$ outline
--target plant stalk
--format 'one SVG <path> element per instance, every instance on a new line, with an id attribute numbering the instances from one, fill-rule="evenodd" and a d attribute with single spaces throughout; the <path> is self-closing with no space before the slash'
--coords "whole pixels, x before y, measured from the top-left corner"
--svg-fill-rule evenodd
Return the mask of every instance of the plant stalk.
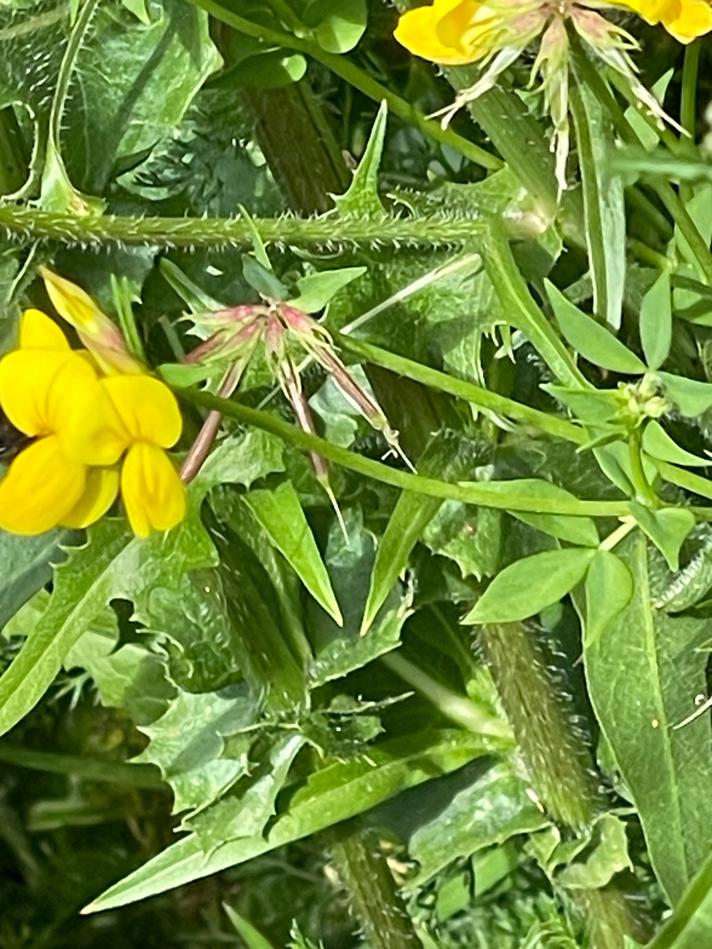
<path id="1" fill-rule="evenodd" d="M 383 217 L 354 217 L 340 218 L 333 216 L 309 217 L 255 218 L 251 225 L 241 217 L 218 218 L 99 216 L 47 211 L 32 207 L 6 204 L 0 206 L 0 235 L 8 240 L 29 241 L 48 241 L 84 247 L 98 247 L 104 244 L 153 246 L 158 248 L 247 247 L 251 245 L 254 226 L 264 241 L 282 245 L 313 246 L 334 250 L 344 246 L 370 245 L 374 247 L 451 247 L 458 244 L 472 244 L 483 238 L 488 225 L 482 218 L 469 220 L 456 216 L 427 215 L 403 219 L 385 213 Z"/>
<path id="2" fill-rule="evenodd" d="M 533 788 L 542 806 L 559 826 L 578 832 L 584 831 L 607 808 L 588 743 L 576 722 L 552 667 L 552 658 L 533 626 L 527 623 L 488 624 L 481 629 L 480 640 L 504 708 L 511 725 Z M 573 891 L 575 910 L 585 921 L 587 944 L 591 949 L 624 949 L 626 936 L 640 937 L 644 924 L 636 916 L 633 905 L 614 881 L 604 888 Z"/>
<path id="3" fill-rule="evenodd" d="M 359 821 L 352 821 L 341 825 L 329 834 L 329 848 L 341 881 L 348 891 L 353 913 L 363 930 L 366 944 L 373 949 L 421 949 L 422 943 L 416 932 L 386 860 L 373 833 L 362 827 Z"/>

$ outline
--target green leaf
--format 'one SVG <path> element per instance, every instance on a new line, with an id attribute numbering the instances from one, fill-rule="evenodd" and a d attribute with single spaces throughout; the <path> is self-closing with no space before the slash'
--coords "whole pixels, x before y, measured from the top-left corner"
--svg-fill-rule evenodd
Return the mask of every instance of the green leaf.
<path id="1" fill-rule="evenodd" d="M 289 296 L 287 289 L 272 271 L 250 254 L 243 254 L 242 261 L 243 275 L 247 283 L 261 296 L 268 300 L 283 301 Z"/>
<path id="2" fill-rule="evenodd" d="M 312 27 L 314 37 L 320 46 L 328 52 L 336 54 L 346 53 L 355 47 L 365 32 L 368 16 L 368 9 L 366 0 L 329 0 L 312 0 L 304 12 L 303 20 L 306 25 Z"/>
<path id="3" fill-rule="evenodd" d="M 675 375 L 665 372 L 660 372 L 658 376 L 662 379 L 665 389 L 665 394 L 676 404 L 682 415 L 689 417 L 697 417 L 707 411 L 712 405 L 712 384 Z"/>
<path id="4" fill-rule="evenodd" d="M 343 625 L 343 619 L 325 566 L 306 518 L 296 491 L 290 480 L 286 481 L 273 490 L 263 489 L 249 492 L 245 501 L 276 547 L 288 561 L 305 586 L 323 608 L 339 625 Z"/>
<path id="5" fill-rule="evenodd" d="M 63 557 L 61 544 L 68 536 L 66 532 L 54 531 L 34 537 L 20 537 L 0 530 L 0 630 L 16 611 L 50 580 L 52 573 L 52 564 L 57 564 Z"/>
<path id="6" fill-rule="evenodd" d="M 388 112 L 387 104 L 385 100 L 381 105 L 373 126 L 366 148 L 360 162 L 353 175 L 353 179 L 348 189 L 343 195 L 333 197 L 339 215 L 345 216 L 350 214 L 380 218 L 386 213 L 379 195 L 378 182 L 379 168 L 383 152 Z"/>
<path id="7" fill-rule="evenodd" d="M 564 337 L 577 353 L 590 362 L 608 370 L 628 374 L 640 374 L 645 372 L 646 368 L 642 361 L 604 327 L 576 307 L 549 281 L 545 279 L 545 288 L 551 305 Z"/>
<path id="8" fill-rule="evenodd" d="M 191 829 L 196 833 L 207 854 L 233 839 L 261 837 L 268 820 L 274 815 L 276 799 L 285 782 L 295 757 L 305 743 L 304 737 L 297 733 L 283 733 L 275 738 L 268 751 L 260 756 L 260 761 L 254 773 L 242 781 L 218 801 L 194 817 L 184 820 L 181 830 Z"/>
<path id="9" fill-rule="evenodd" d="M 407 565 L 412 550 L 427 525 L 436 513 L 442 502 L 435 498 L 427 498 L 411 492 L 402 492 L 394 509 L 378 546 L 360 631 L 362 635 L 368 632 L 379 610 L 390 594 L 400 575 Z"/>
<path id="10" fill-rule="evenodd" d="M 607 627 L 630 602 L 634 588 L 632 575 L 624 562 L 612 552 L 599 548 L 593 558 L 586 576 L 585 587 L 586 602 L 585 639 L 586 644 L 593 645 L 603 633 Z"/>
<path id="11" fill-rule="evenodd" d="M 662 928 L 649 944 L 646 949 L 697 949 L 708 944 L 712 933 L 712 854 L 705 862 L 688 887 L 673 914 L 667 918 Z"/>
<path id="12" fill-rule="evenodd" d="M 708 621 L 687 617 L 672 617 L 653 607 L 661 574 L 659 559 L 640 532 L 628 538 L 616 549 L 631 571 L 636 586 L 628 607 L 608 624 L 596 641 L 585 642 L 584 653 L 588 688 L 596 715 L 616 763 L 640 816 L 653 868 L 669 900 L 676 906 L 690 880 L 708 857 L 712 840 L 712 801 L 705 776 L 710 766 L 710 719 L 704 716 L 677 730 L 673 727 L 689 715 L 695 694 L 706 694 L 707 652 L 700 647 L 709 639 Z"/>
<path id="13" fill-rule="evenodd" d="M 189 490 L 189 512 L 185 521 L 166 535 L 157 533 L 145 540 L 131 537 L 124 521 L 107 519 L 96 524 L 87 533 L 86 544 L 68 551 L 67 559 L 55 570 L 54 586 L 50 603 L 9 668 L 0 678 L 0 735 L 12 727 L 37 703 L 57 675 L 67 654 L 106 605 L 114 598 L 139 599 L 154 587 L 177 588 L 184 573 L 215 563 L 215 550 L 197 515 L 202 498 L 214 485 L 226 482 L 238 482 L 246 485 L 281 466 L 282 447 L 271 437 L 250 433 L 239 438 L 230 439 L 212 454 Z"/>
<path id="14" fill-rule="evenodd" d="M 308 677 L 312 688 L 341 677 L 399 646 L 402 627 L 410 612 L 413 591 L 395 585 L 391 587 L 367 635 L 359 635 L 363 621 L 363 615 L 374 564 L 375 540 L 372 534 L 363 528 L 360 512 L 352 508 L 343 512 L 348 541 L 335 522 L 330 531 L 325 558 L 333 586 L 344 615 L 343 628 L 339 629 L 325 613 L 310 616 L 310 634 L 315 646 L 315 656 L 309 667 Z"/>
<path id="15" fill-rule="evenodd" d="M 548 392 L 572 412 L 575 416 L 583 421 L 599 424 L 605 424 L 614 431 L 613 427 L 616 423 L 616 415 L 622 406 L 622 402 L 618 390 L 574 389 L 567 388 L 553 384 L 545 384 L 540 387 Z"/>
<path id="16" fill-rule="evenodd" d="M 513 516 L 532 527 L 549 535 L 578 546 L 597 546 L 599 541 L 598 532 L 593 519 L 584 517 L 572 517 L 560 515 L 534 514 L 519 512 L 513 512 Z"/>
<path id="17" fill-rule="evenodd" d="M 643 350 L 648 367 L 652 370 L 658 369 L 668 357 L 672 341 L 672 312 L 670 275 L 666 272 L 661 274 L 643 298 L 640 315 L 640 334 Z"/>
<path id="18" fill-rule="evenodd" d="M 245 943 L 247 949 L 274 949 L 273 945 L 245 918 L 237 913 L 232 907 L 224 902 L 223 907 L 232 925 L 237 933 Z"/>
<path id="19" fill-rule="evenodd" d="M 82 912 L 88 913 L 124 905 L 173 888 L 242 863 L 291 841 L 297 840 L 361 813 L 409 788 L 458 769 L 472 760 L 494 750 L 497 744 L 477 736 L 454 730 L 444 730 L 407 735 L 370 747 L 367 753 L 349 761 L 329 764 L 313 772 L 290 797 L 288 809 L 279 815 L 265 836 L 228 842 L 206 857 L 197 835 L 192 834 L 170 847 L 109 889 Z"/>
<path id="20" fill-rule="evenodd" d="M 203 809 L 221 795 L 248 770 L 248 748 L 226 749 L 225 738 L 254 723 L 259 704 L 243 686 L 212 693 L 198 694 L 179 692 L 166 711 L 157 721 L 140 729 L 150 738 L 147 748 L 134 761 L 158 765 L 164 779 L 172 788 L 174 795 L 174 814 L 189 809 Z"/>
<path id="21" fill-rule="evenodd" d="M 413 548 L 443 503 L 439 500 L 404 491 L 397 501 L 378 546 L 360 632 L 367 633 L 379 610 L 393 589 L 399 576 L 406 567 Z M 418 460 L 418 469 L 424 474 L 431 474 L 450 480 L 463 476 L 478 462 L 470 446 L 463 444 L 463 440 L 441 432 L 428 444 Z"/>
<path id="22" fill-rule="evenodd" d="M 147 541 L 133 540 L 127 532 L 124 522 L 107 520 L 89 530 L 85 546 L 70 550 L 66 561 L 55 571 L 54 588 L 50 603 L 9 668 L 0 679 L 0 735 L 12 727 L 37 703 L 58 673 L 66 656 L 94 619 L 113 597 L 132 597 L 138 587 L 151 584 L 166 569 L 178 574 L 196 561 L 210 560 L 212 549 L 204 531 L 188 520 L 165 538 L 159 534 Z"/>
<path id="23" fill-rule="evenodd" d="M 288 301 L 288 305 L 309 314 L 318 312 L 325 308 L 332 298 L 342 289 L 367 271 L 366 267 L 351 267 L 313 273 L 300 278 L 297 282 L 299 296 Z"/>
<path id="24" fill-rule="evenodd" d="M 604 813 L 596 821 L 592 846 L 585 851 L 584 859 L 572 861 L 557 874 L 555 882 L 568 889 L 579 889 L 588 890 L 597 889 L 607 886 L 615 875 L 625 870 L 632 870 L 633 866 L 629 855 L 625 823 L 613 813 Z"/>
<path id="25" fill-rule="evenodd" d="M 682 465 L 690 467 L 704 467 L 712 465 L 712 459 L 699 457 L 678 446 L 657 421 L 651 420 L 644 428 L 642 438 L 642 449 L 653 458 L 673 464 Z"/>
<path id="26" fill-rule="evenodd" d="M 570 548 L 540 552 L 511 564 L 495 577 L 470 613 L 461 621 L 466 624 L 499 623 L 515 621 L 531 616 L 561 599 L 582 579 L 594 555 L 595 550 L 579 548 Z"/>
<path id="27" fill-rule="evenodd" d="M 210 84 L 212 89 L 243 87 L 248 88 L 271 89 L 280 88 L 300 81 L 307 72 L 307 60 L 300 54 L 288 54 L 282 49 L 264 51 L 245 58 L 220 74 L 217 78 L 211 80 Z"/>
<path id="28" fill-rule="evenodd" d="M 670 508 L 653 511 L 631 500 L 630 506 L 637 523 L 644 532 L 662 553 L 672 571 L 677 571 L 679 567 L 679 555 L 682 544 L 695 525 L 695 516 L 690 510 L 679 508 Z"/>
<path id="29" fill-rule="evenodd" d="M 170 137 L 205 79 L 221 65 L 221 58 L 209 36 L 207 15 L 192 4 L 152 3 L 152 19 L 148 25 L 136 21 L 131 15 L 117 15 L 116 9 L 101 4 L 93 18 L 90 31 L 78 57 L 78 65 L 72 76 L 71 104 L 62 116 L 62 153 L 71 181 L 88 193 L 100 195 L 117 167 L 125 167 L 144 157 L 157 143 Z"/>
<path id="30" fill-rule="evenodd" d="M 626 267 L 626 225 L 623 181 L 618 177 L 612 177 L 609 168 L 609 159 L 614 150 L 614 138 L 609 115 L 596 96 L 582 83 L 578 83 L 571 93 L 570 103 L 575 125 L 579 167 L 581 172 L 583 191 L 586 237 L 594 294 L 594 312 L 615 331 L 620 328 Z"/>
<path id="31" fill-rule="evenodd" d="M 416 808 L 414 814 L 405 811 L 402 819 L 415 825 L 407 839 L 408 856 L 419 864 L 417 873 L 407 879 L 408 888 L 419 887 L 458 858 L 470 856 L 487 847 L 502 844 L 513 836 L 533 832 L 547 825 L 547 818 L 528 795 L 526 782 L 514 773 L 507 763 L 501 762 L 481 773 L 483 768 L 473 765 L 456 776 L 422 788 L 420 793 L 426 796 L 431 787 L 435 806 L 433 814 L 426 809 L 427 801 Z M 445 802 L 438 794 L 440 783 L 453 790 Z M 463 781 L 468 771 L 474 775 L 467 784 Z M 409 792 L 413 801 L 415 792 Z"/>

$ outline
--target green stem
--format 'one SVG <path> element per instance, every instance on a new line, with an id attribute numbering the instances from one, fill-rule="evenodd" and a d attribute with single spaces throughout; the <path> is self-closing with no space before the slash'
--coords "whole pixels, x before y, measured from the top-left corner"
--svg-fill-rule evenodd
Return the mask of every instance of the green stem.
<path id="1" fill-rule="evenodd" d="M 630 433 L 628 441 L 630 466 L 632 482 L 639 502 L 649 507 L 656 508 L 660 506 L 660 502 L 648 481 L 642 464 L 641 445 L 641 428 L 636 428 Z"/>
<path id="2" fill-rule="evenodd" d="M 9 239 L 51 241 L 65 244 L 96 247 L 103 244 L 148 245 L 161 248 L 230 247 L 251 246 L 253 227 L 241 218 L 163 218 L 159 217 L 83 216 L 7 204 L 0 206 L 0 233 Z M 481 239 L 488 227 L 484 220 L 468 220 L 461 217 L 425 216 L 402 218 L 385 215 L 382 219 L 362 217 L 343 220 L 327 215 L 314 218 L 289 217 L 253 219 L 253 224 L 264 241 L 285 245 L 314 246 L 335 249 L 342 245 L 441 247 L 469 243 Z"/>
<path id="3" fill-rule="evenodd" d="M 120 785 L 153 790 L 166 790 L 167 788 L 154 766 L 129 764 L 51 752 L 44 752 L 10 746 L 0 743 L 0 761 L 6 764 L 35 770 L 76 776 L 86 780 L 114 783 Z"/>
<path id="4" fill-rule="evenodd" d="M 638 259 L 654 267 L 662 272 L 671 272 L 673 268 L 673 263 L 668 257 L 641 241 L 634 238 L 629 238 L 627 243 L 630 250 Z"/>
<path id="5" fill-rule="evenodd" d="M 682 77 L 681 105 L 680 110 L 681 124 L 690 137 L 690 142 L 694 143 L 696 130 L 697 116 L 697 89 L 699 66 L 702 44 L 698 39 L 686 47 L 684 57 Z"/>
<path id="6" fill-rule="evenodd" d="M 373 831 L 366 830 L 359 821 L 349 821 L 328 834 L 329 847 L 342 883 L 348 892 L 353 914 L 363 928 L 367 945 L 373 949 L 421 949 L 422 943 L 409 916 L 385 857 L 379 846 L 379 842 Z"/>
<path id="7" fill-rule="evenodd" d="M 503 164 L 500 159 L 456 133 L 441 128 L 440 124 L 427 118 L 406 100 L 399 97 L 345 57 L 326 52 L 316 43 L 270 27 L 263 26 L 236 14 L 213 0 L 189 0 L 195 5 L 206 11 L 217 20 L 224 22 L 239 32 L 270 44 L 302 52 L 323 65 L 374 101 L 386 101 L 391 112 L 420 130 L 428 137 L 444 145 L 450 146 L 475 164 L 488 170 L 498 170 Z"/>
<path id="8" fill-rule="evenodd" d="M 551 671 L 552 657 L 532 625 L 521 623 L 484 625 L 480 634 L 483 649 L 533 787 L 542 805 L 557 823 L 577 831 L 585 830 L 606 807 L 590 748 L 583 740 L 572 711 L 560 695 L 561 683 Z M 586 945 L 592 949 L 624 949 L 626 934 L 637 935 L 638 924 L 633 909 L 615 881 L 604 888 L 578 891 L 572 896 L 576 909 L 584 918 L 586 927 Z"/>
<path id="9" fill-rule="evenodd" d="M 476 734 L 485 735 L 512 742 L 511 730 L 506 723 L 484 711 L 468 698 L 460 695 L 441 683 L 397 652 L 392 652 L 381 657 L 380 661 L 406 683 L 420 693 L 438 709 L 445 718 Z"/>
<path id="10" fill-rule="evenodd" d="M 363 456 L 302 430 L 272 414 L 198 390 L 180 390 L 177 394 L 185 400 L 197 405 L 222 412 L 227 417 L 271 433 L 305 452 L 316 452 L 334 463 L 369 478 L 403 489 L 435 497 L 504 510 L 600 517 L 621 517 L 630 514 L 627 502 L 554 499 L 528 496 L 525 490 L 507 489 L 506 482 L 454 483 L 437 480 L 397 469 Z"/>
<path id="11" fill-rule="evenodd" d="M 589 437 L 582 429 L 570 422 L 515 401 L 484 388 L 387 351 L 361 340 L 335 333 L 335 340 L 343 349 L 372 363 L 402 376 L 447 393 L 484 409 L 537 428 L 555 437 L 578 444 L 585 444 Z"/>
<path id="12" fill-rule="evenodd" d="M 562 340 L 539 306 L 534 301 L 515 261 L 508 243 L 499 227 L 493 221 L 490 230 L 486 237 L 483 253 L 485 267 L 511 325 L 523 332 L 544 360 L 556 378 L 564 385 L 576 388 L 589 388 L 588 384 Z"/>

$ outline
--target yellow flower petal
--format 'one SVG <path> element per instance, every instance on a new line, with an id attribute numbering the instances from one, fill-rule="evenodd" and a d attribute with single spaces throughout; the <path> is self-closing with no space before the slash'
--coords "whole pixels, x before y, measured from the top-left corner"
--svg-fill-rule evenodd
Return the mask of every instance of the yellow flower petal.
<path id="1" fill-rule="evenodd" d="M 105 514 L 117 496 L 119 488 L 119 472 L 117 468 L 103 468 L 95 467 L 88 469 L 86 484 L 83 494 L 76 505 L 61 521 L 62 526 L 73 528 L 84 528 L 95 522 Z"/>
<path id="2" fill-rule="evenodd" d="M 182 430 L 182 420 L 177 402 L 173 394 L 164 383 L 145 374 L 138 375 L 116 375 L 104 379 L 101 384 L 105 388 L 130 440 L 146 442 L 164 448 L 170 448 L 179 440 Z"/>
<path id="3" fill-rule="evenodd" d="M 176 470 L 168 456 L 160 448 L 144 443 L 138 443 L 131 447 L 122 466 L 121 479 L 122 496 L 131 528 L 137 536 L 147 537 L 152 530 L 165 531 L 177 525 L 185 517 L 185 490 Z"/>
<path id="4" fill-rule="evenodd" d="M 620 4 L 635 11 L 650 24 L 662 24 L 679 42 L 688 43 L 700 36 L 712 31 L 712 7 L 707 0 L 617 0 Z"/>
<path id="5" fill-rule="evenodd" d="M 0 406 L 14 427 L 30 436 L 48 434 L 54 431 L 54 421 L 56 417 L 55 402 L 59 400 L 60 415 L 64 402 L 63 395 L 68 391 L 54 385 L 64 373 L 68 363 L 72 364 L 67 375 L 67 381 L 70 385 L 72 377 L 96 379 L 95 375 L 89 366 L 82 360 L 74 357 L 70 351 L 28 349 L 11 352 L 0 360 Z"/>
<path id="6" fill-rule="evenodd" d="M 679 7 L 679 11 L 671 11 L 662 18 L 662 23 L 671 35 L 680 42 L 686 44 L 691 42 L 695 39 L 712 31 L 712 6 L 705 0 L 682 0 L 673 6 Z"/>
<path id="7" fill-rule="evenodd" d="M 19 341 L 19 349 L 42 349 L 66 351 L 70 349 L 69 344 L 61 328 L 49 317 L 37 309 L 28 309 L 23 313 L 20 324 Z"/>
<path id="8" fill-rule="evenodd" d="M 88 465 L 106 467 L 115 464 L 133 441 L 122 422 L 101 380 L 95 382 L 91 390 L 86 393 L 82 402 L 73 406 L 67 413 L 59 430 L 63 448 L 66 454 Z"/>
<path id="9" fill-rule="evenodd" d="M 40 270 L 49 297 L 58 314 L 77 330 L 95 332 L 103 324 L 108 322 L 113 328 L 113 324 L 92 299 L 81 287 L 43 267 Z"/>
<path id="10" fill-rule="evenodd" d="M 434 62 L 449 65 L 458 65 L 473 62 L 482 56 L 485 51 L 475 44 L 468 45 L 462 41 L 466 30 L 470 27 L 478 12 L 480 4 L 471 0 L 436 0 L 435 4 L 416 8 L 407 12 L 400 17 L 394 35 L 397 41 L 414 54 Z M 442 33 L 439 27 L 443 24 Z"/>
<path id="11" fill-rule="evenodd" d="M 61 523 L 81 498 L 86 483 L 86 469 L 84 465 L 67 459 L 61 450 L 58 438 L 54 435 L 38 440 L 20 453 L 11 464 L 5 476 L 0 483 L 0 528 L 21 535 L 34 535 L 43 533 Z"/>

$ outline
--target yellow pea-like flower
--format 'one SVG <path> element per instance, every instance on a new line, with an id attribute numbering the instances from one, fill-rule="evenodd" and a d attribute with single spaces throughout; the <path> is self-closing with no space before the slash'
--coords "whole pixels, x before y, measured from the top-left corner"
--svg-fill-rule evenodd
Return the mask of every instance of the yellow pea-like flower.
<path id="1" fill-rule="evenodd" d="M 26 435 L 37 439 L 17 455 L 0 483 L 0 528 L 22 535 L 40 534 L 58 525 L 84 527 L 101 517 L 113 502 L 118 490 L 118 476 L 99 470 L 93 473 L 74 451 L 73 434 L 84 416 L 91 414 L 94 425 L 102 423 L 101 401 L 96 398 L 100 383 L 96 371 L 82 355 L 72 351 L 60 328 L 39 310 L 28 310 L 22 317 L 19 336 L 19 348 L 0 359 L 0 406 L 12 425 Z"/>
<path id="2" fill-rule="evenodd" d="M 473 0 L 435 0 L 434 4 L 415 8 L 401 16 L 394 34 L 399 43 L 416 55 L 434 62 L 446 65 L 460 65 L 474 62 L 486 55 L 491 50 L 491 31 L 501 19 L 495 11 Z"/>
<path id="3" fill-rule="evenodd" d="M 618 0 L 619 4 L 630 8 L 652 25 L 662 24 L 673 37 L 683 44 L 687 44 L 712 30 L 712 5 L 706 0 Z"/>
<path id="4" fill-rule="evenodd" d="M 104 515 L 121 491 L 130 525 L 138 537 L 172 528 L 185 517 L 185 487 L 165 450 L 174 447 L 182 432 L 182 420 L 176 399 L 164 383 L 148 375 L 106 329 L 103 314 L 95 315 L 89 296 L 62 278 L 56 278 L 54 300 L 60 293 L 62 309 L 71 304 L 75 326 L 82 337 L 92 343 L 92 352 L 73 351 L 59 326 L 38 310 L 26 310 L 20 324 L 18 348 L 0 359 L 0 407 L 15 428 L 35 440 L 14 459 L 0 483 L 0 528 L 19 534 L 39 534 L 57 526 L 86 527 Z"/>

